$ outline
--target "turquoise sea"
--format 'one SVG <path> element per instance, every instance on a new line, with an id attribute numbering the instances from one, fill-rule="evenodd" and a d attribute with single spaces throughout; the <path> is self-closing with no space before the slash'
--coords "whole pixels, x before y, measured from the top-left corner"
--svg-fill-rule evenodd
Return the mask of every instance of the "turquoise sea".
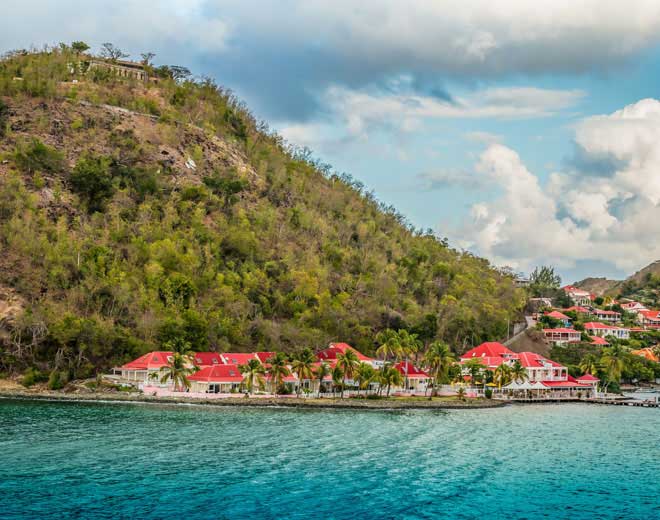
<path id="1" fill-rule="evenodd" d="M 282 409 L 240 409 L 182 406 L 55 403 L 0 400 L 0 518 L 115 519 L 299 518 L 328 519 L 378 518 L 491 519 L 660 519 L 660 410 L 586 405 L 539 405 L 449 412 L 297 411 Z"/>

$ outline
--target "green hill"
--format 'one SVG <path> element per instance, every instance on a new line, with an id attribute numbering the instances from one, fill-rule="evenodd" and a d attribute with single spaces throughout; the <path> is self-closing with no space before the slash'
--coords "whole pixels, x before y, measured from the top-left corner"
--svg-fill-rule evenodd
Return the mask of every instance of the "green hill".
<path id="1" fill-rule="evenodd" d="M 408 328 L 425 341 L 441 337 L 457 347 L 503 336 L 522 305 L 522 294 L 514 288 L 510 274 L 494 269 L 486 260 L 454 250 L 430 234 L 416 231 L 394 209 L 379 202 L 356 181 L 289 147 L 227 90 L 208 80 L 181 79 L 177 69 L 145 67 L 155 81 L 123 80 L 104 67 L 88 68 L 90 58 L 64 46 L 41 52 L 11 52 L 0 63 L 0 294 L 11 294 L 13 314 L 0 315 L 1 369 L 12 371 L 32 366 L 66 368 L 77 378 L 167 344 L 174 337 L 184 337 L 197 350 L 297 349 L 305 346 L 319 348 L 331 340 L 347 341 L 367 353 L 374 350 L 376 333 L 386 328 Z"/>

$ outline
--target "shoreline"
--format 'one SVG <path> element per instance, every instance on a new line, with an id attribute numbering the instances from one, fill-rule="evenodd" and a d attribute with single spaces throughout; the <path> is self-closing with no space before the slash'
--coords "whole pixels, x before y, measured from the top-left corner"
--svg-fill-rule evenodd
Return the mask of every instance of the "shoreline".
<path id="1" fill-rule="evenodd" d="M 290 409 L 337 409 L 389 411 L 396 410 L 426 410 L 483 409 L 502 408 L 512 403 L 501 401 L 480 399 L 472 404 L 468 401 L 452 401 L 440 399 L 429 401 L 425 398 L 418 399 L 396 398 L 377 400 L 358 399 L 306 398 L 247 398 L 243 397 L 220 399 L 206 399 L 183 397 L 159 397 L 131 394 L 126 395 L 110 393 L 70 394 L 52 392 L 8 391 L 4 390 L 0 392 L 0 399 L 71 402 L 90 402 L 127 404 L 134 403 L 162 405 L 181 405 L 179 404 L 225 407 L 283 408 Z"/>

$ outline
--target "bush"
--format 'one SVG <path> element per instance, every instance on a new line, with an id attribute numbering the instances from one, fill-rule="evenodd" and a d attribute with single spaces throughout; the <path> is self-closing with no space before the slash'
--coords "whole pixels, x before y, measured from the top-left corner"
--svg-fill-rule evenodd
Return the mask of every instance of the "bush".
<path id="1" fill-rule="evenodd" d="M 37 139 L 33 139 L 27 144 L 24 143 L 17 146 L 14 156 L 14 161 L 19 170 L 25 173 L 33 174 L 38 171 L 53 173 L 60 172 L 65 169 L 65 160 L 62 153 Z"/>
<path id="2" fill-rule="evenodd" d="M 484 393 L 486 399 L 492 399 L 493 392 L 492 389 L 488 388 L 487 388 Z"/>
<path id="3" fill-rule="evenodd" d="M 26 370 L 23 375 L 21 382 L 22 386 L 29 387 L 37 383 L 46 381 L 48 379 L 46 375 L 42 372 L 35 368 L 31 367 Z"/>
<path id="4" fill-rule="evenodd" d="M 68 377 L 66 373 L 58 370 L 53 370 L 50 374 L 48 381 L 48 388 L 51 390 L 58 390 L 64 387 L 68 381 Z"/>
<path id="5" fill-rule="evenodd" d="M 9 114 L 9 109 L 7 105 L 0 99 L 0 137 L 5 137 L 7 129 Z"/>
<path id="6" fill-rule="evenodd" d="M 112 196 L 114 191 L 110 169 L 110 160 L 106 157 L 87 155 L 79 160 L 72 173 L 70 180 L 73 190 L 77 193 L 85 200 L 89 213 L 103 210 L 106 200 Z"/>

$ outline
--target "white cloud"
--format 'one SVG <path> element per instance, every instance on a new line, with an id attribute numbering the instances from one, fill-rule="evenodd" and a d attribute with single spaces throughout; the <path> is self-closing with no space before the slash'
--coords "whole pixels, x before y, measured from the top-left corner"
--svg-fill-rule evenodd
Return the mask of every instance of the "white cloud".
<path id="1" fill-rule="evenodd" d="M 497 262 L 528 270 L 538 263 L 551 262 L 563 267 L 571 267 L 581 260 L 606 261 L 620 269 L 630 271 L 660 258 L 660 177 L 660 152 L 656 144 L 660 141 L 660 100 L 644 99 L 612 114 L 587 118 L 577 126 L 575 140 L 583 158 L 608 163 L 610 168 L 603 168 L 597 172 L 580 170 L 580 162 L 571 170 L 554 173 L 544 185 L 525 166 L 516 152 L 499 144 L 490 145 L 481 156 L 475 170 L 498 184 L 503 195 L 474 206 L 469 219 L 452 234 L 461 246 L 473 249 L 492 258 Z"/>
<path id="2" fill-rule="evenodd" d="M 505 119 L 549 116 L 575 104 L 584 96 L 584 92 L 579 90 L 557 90 L 528 87 L 517 87 L 484 89 L 450 101 L 408 92 L 399 92 L 364 90 L 352 90 L 344 87 L 334 86 L 329 88 L 323 96 L 324 104 L 344 125 L 348 133 L 354 136 L 364 135 L 371 129 L 388 127 L 407 132 L 418 130 L 424 120 L 455 118 L 488 118 Z"/>

